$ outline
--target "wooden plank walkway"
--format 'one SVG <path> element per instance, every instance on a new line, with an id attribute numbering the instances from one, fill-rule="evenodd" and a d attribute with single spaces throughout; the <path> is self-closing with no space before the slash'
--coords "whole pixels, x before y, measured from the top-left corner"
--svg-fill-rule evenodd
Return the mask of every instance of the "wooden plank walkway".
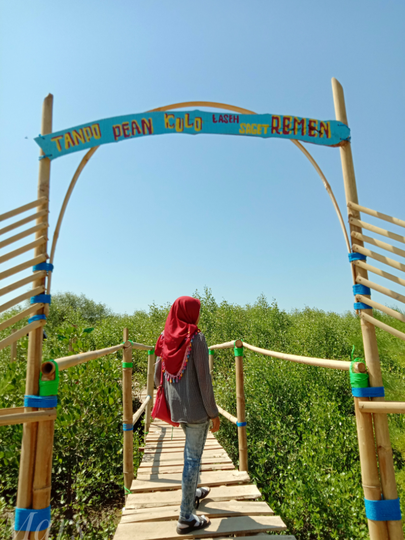
<path id="1" fill-rule="evenodd" d="M 208 528 L 196 531 L 192 534 L 178 535 L 176 529 L 181 500 L 181 478 L 183 467 L 183 455 L 185 439 L 182 428 L 173 428 L 159 419 L 152 423 L 145 442 L 144 457 L 132 486 L 120 521 L 113 540 L 177 540 L 181 538 L 219 538 L 232 536 L 243 536 L 245 540 L 258 540 L 271 539 L 296 540 L 293 536 L 268 535 L 267 532 L 275 532 L 287 530 L 280 516 L 275 516 L 271 508 L 264 502 L 256 501 L 261 497 L 261 493 L 251 481 L 247 473 L 236 470 L 229 457 L 212 433 L 209 432 L 202 457 L 200 485 L 211 487 L 211 491 L 207 498 L 201 502 L 197 514 L 205 514 L 212 521 Z"/>

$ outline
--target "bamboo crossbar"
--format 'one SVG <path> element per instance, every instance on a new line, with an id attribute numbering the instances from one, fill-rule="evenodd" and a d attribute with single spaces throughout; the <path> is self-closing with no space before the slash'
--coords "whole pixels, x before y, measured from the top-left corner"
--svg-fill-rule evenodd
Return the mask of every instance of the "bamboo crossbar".
<path id="1" fill-rule="evenodd" d="M 233 341 L 227 342 L 220 344 L 213 345 L 208 348 L 211 350 L 217 350 L 222 349 L 233 348 L 234 346 L 239 347 L 239 348 L 243 346 L 243 344 L 241 340 L 235 340 Z"/>
<path id="2" fill-rule="evenodd" d="M 34 274 L 30 275 L 29 276 L 11 284 L 0 289 L 0 296 L 2 296 L 11 292 L 29 283 L 38 279 L 38 278 L 45 277 L 47 273 L 46 271 L 39 271 Z"/>
<path id="3" fill-rule="evenodd" d="M 31 323 L 27 325 L 21 329 L 13 333 L 9 336 L 1 341 L 0 342 L 0 350 L 11 345 L 13 343 L 23 337 L 27 334 L 40 327 L 45 325 L 46 321 L 44 320 L 39 320 Z"/>
<path id="4" fill-rule="evenodd" d="M 378 327 L 383 330 L 384 330 L 398 338 L 405 341 L 405 333 L 402 332 L 382 322 L 367 314 L 363 312 L 361 312 L 361 318 L 370 323 Z"/>
<path id="5" fill-rule="evenodd" d="M 277 352 L 264 349 L 253 346 L 243 341 L 243 346 L 247 349 L 268 356 L 303 364 L 320 367 L 324 367 L 332 369 L 338 369 L 348 371 L 350 368 L 350 361 L 342 361 L 329 359 L 325 359 L 313 358 Z"/>
<path id="6" fill-rule="evenodd" d="M 0 417 L 5 415 L 9 415 L 21 413 L 24 413 L 25 409 L 25 407 L 21 406 L 23 407 L 12 407 L 0 409 Z"/>
<path id="7" fill-rule="evenodd" d="M 24 212 L 30 209 L 38 207 L 46 203 L 47 202 L 47 198 L 46 197 L 42 197 L 37 200 L 32 202 L 0 215 L 0 222 L 10 218 L 14 216 Z"/>
<path id="8" fill-rule="evenodd" d="M 383 256 L 377 253 L 356 244 L 353 244 L 352 249 L 354 251 L 370 257 L 396 269 L 405 272 L 405 265 L 385 256 Z"/>
<path id="9" fill-rule="evenodd" d="M 5 279 L 13 275 L 42 262 L 45 262 L 48 258 L 46 254 L 42 254 L 37 256 L 30 260 L 20 264 L 7 270 L 0 273 L 0 280 Z"/>
<path id="10" fill-rule="evenodd" d="M 4 241 L 0 242 L 0 249 L 1 249 L 36 232 L 47 228 L 47 224 L 41 223 L 22 232 L 10 237 Z"/>
<path id="11" fill-rule="evenodd" d="M 365 229 L 385 237 L 398 241 L 398 242 L 405 243 L 405 236 L 400 235 L 384 229 L 370 224 L 361 220 L 351 217 L 349 219 L 349 223 L 361 228 Z"/>
<path id="12" fill-rule="evenodd" d="M 374 308 L 379 310 L 395 318 L 400 321 L 405 322 L 405 316 L 395 310 L 381 304 L 365 296 L 359 294 L 357 295 L 356 296 L 356 301 L 363 302 L 367 304 L 368 304 Z"/>
<path id="13" fill-rule="evenodd" d="M 149 401 L 150 401 L 151 397 L 149 396 L 147 396 L 141 406 L 133 416 L 132 423 L 135 424 L 139 419 L 142 414 L 145 410 Z"/>
<path id="14" fill-rule="evenodd" d="M 0 426 L 9 425 L 13 425 L 17 424 L 28 423 L 44 421 L 55 420 L 58 414 L 55 409 L 54 412 L 46 411 L 38 411 L 6 415 L 0 416 Z"/>
<path id="15" fill-rule="evenodd" d="M 405 296 L 373 282 L 360 276 L 357 275 L 356 282 L 364 285 L 376 291 L 386 295 L 400 302 L 405 303 Z"/>
<path id="16" fill-rule="evenodd" d="M 47 242 L 47 237 L 43 236 L 28 244 L 8 253 L 0 257 L 0 264 L 1 264 L 26 252 L 30 250 Z"/>
<path id="17" fill-rule="evenodd" d="M 381 402 L 373 401 L 359 401 L 359 409 L 364 413 L 374 413 L 389 414 L 394 413 L 401 414 L 405 414 L 405 402 L 389 402 L 385 401 Z"/>
<path id="18" fill-rule="evenodd" d="M 132 348 L 138 350 L 153 350 L 154 348 L 154 346 L 145 345 L 143 344 L 137 343 L 133 342 L 135 343 L 131 343 Z"/>
<path id="19" fill-rule="evenodd" d="M 369 271 L 375 274 L 390 280 L 393 282 L 403 286 L 405 286 L 405 280 L 378 268 L 371 265 L 363 261 L 352 261 L 354 265 Z"/>
<path id="20" fill-rule="evenodd" d="M 65 357 L 59 358 L 54 361 L 58 363 L 59 371 L 64 370 L 82 363 L 108 355 L 113 353 L 123 348 L 125 344 L 121 344 L 115 346 L 102 349 Z"/>
<path id="21" fill-rule="evenodd" d="M 359 205 L 353 202 L 349 201 L 347 205 L 350 208 L 367 214 L 394 224 L 405 228 L 405 221 L 379 212 Z"/>
<path id="22" fill-rule="evenodd" d="M 380 248 L 405 258 L 405 251 L 392 245 L 382 241 L 373 238 L 354 231 L 352 231 L 351 234 L 352 237 L 362 241 L 376 246 Z"/>
<path id="23" fill-rule="evenodd" d="M 236 425 L 238 419 L 217 405 L 218 410 L 220 414 L 226 418 L 231 422 Z"/>
<path id="24" fill-rule="evenodd" d="M 13 325 L 17 322 L 21 320 L 29 315 L 38 311 L 44 307 L 44 304 L 40 303 L 41 304 L 35 304 L 31 305 L 26 309 L 22 311 L 14 316 L 4 321 L 0 324 L 0 331 L 1 331 Z"/>
<path id="25" fill-rule="evenodd" d="M 36 220 L 41 217 L 47 214 L 49 210 L 42 210 L 23 219 L 13 223 L 1 229 L 0 230 L 0 235 L 4 234 L 32 221 Z"/>
<path id="26" fill-rule="evenodd" d="M 0 313 L 5 311 L 25 300 L 33 296 L 40 294 L 44 292 L 44 287 L 40 286 L 25 293 L 1 305 L 0 306 Z"/>

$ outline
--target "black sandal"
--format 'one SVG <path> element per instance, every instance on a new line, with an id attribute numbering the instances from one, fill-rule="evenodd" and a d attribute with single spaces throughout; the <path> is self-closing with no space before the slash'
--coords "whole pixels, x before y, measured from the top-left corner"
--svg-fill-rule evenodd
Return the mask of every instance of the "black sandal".
<path id="1" fill-rule="evenodd" d="M 195 499 L 195 508 L 198 509 L 200 501 L 207 497 L 211 490 L 208 486 L 208 488 L 200 487 L 202 488 L 198 488 L 201 492 L 201 496 L 199 497 L 196 496 Z"/>
<path id="2" fill-rule="evenodd" d="M 201 515 L 191 521 L 179 521 L 180 524 L 187 525 L 187 527 L 181 527 L 177 526 L 176 530 L 177 534 L 187 534 L 193 531 L 205 528 L 209 526 L 211 522 L 208 517 L 207 519 L 204 515 Z"/>

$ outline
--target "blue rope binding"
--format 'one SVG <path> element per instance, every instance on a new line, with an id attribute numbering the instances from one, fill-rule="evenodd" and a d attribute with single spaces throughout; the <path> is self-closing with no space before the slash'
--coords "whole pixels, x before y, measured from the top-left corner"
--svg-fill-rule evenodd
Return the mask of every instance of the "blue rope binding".
<path id="1" fill-rule="evenodd" d="M 43 314 L 38 314 L 40 315 L 35 315 L 29 318 L 28 320 L 28 324 L 29 324 L 35 321 L 40 320 L 45 320 L 48 318 Z"/>
<path id="2" fill-rule="evenodd" d="M 123 431 L 133 431 L 133 424 L 128 424 L 124 423 L 123 426 Z"/>
<path id="3" fill-rule="evenodd" d="M 41 531 L 49 528 L 51 519 L 51 505 L 46 508 L 38 510 L 30 509 L 19 508 L 15 508 L 15 520 L 14 527 L 15 531 L 27 531 L 32 532 Z M 45 522 L 48 522 L 45 527 Z"/>
<path id="4" fill-rule="evenodd" d="M 236 423 L 237 427 L 243 427 L 247 425 L 247 424 L 246 420 L 245 422 L 238 422 Z"/>
<path id="5" fill-rule="evenodd" d="M 30 298 L 30 304 L 40 303 L 51 304 L 51 295 L 43 294 L 39 294 L 41 295 L 34 296 Z"/>
<path id="6" fill-rule="evenodd" d="M 385 392 L 384 387 L 372 387 L 358 388 L 354 387 L 356 388 L 352 388 L 352 395 L 357 398 L 368 397 L 372 398 L 373 397 L 385 397 Z"/>
<path id="7" fill-rule="evenodd" d="M 362 302 L 355 302 L 354 305 L 354 309 L 357 310 L 368 309 L 372 309 L 372 307 Z"/>
<path id="8" fill-rule="evenodd" d="M 53 408 L 57 407 L 57 396 L 46 396 L 24 395 L 24 407 L 45 408 Z"/>
<path id="9" fill-rule="evenodd" d="M 54 268 L 54 265 L 50 263 L 44 262 L 36 265 L 32 267 L 33 272 L 37 271 L 41 271 L 46 270 L 44 271 L 52 272 Z"/>
<path id="10" fill-rule="evenodd" d="M 376 521 L 397 521 L 401 520 L 400 500 L 398 497 L 397 499 L 375 500 L 377 501 L 364 499 L 365 503 L 366 517 L 371 520 Z"/>
<path id="11" fill-rule="evenodd" d="M 358 260 L 362 260 L 366 261 L 366 256 L 360 253 L 354 252 L 352 252 L 348 254 L 349 262 L 351 263 L 354 261 Z"/>
<path id="12" fill-rule="evenodd" d="M 357 285 L 353 285 L 353 295 L 361 294 L 364 295 L 371 295 L 371 291 L 370 288 L 361 284 L 355 284 Z"/>

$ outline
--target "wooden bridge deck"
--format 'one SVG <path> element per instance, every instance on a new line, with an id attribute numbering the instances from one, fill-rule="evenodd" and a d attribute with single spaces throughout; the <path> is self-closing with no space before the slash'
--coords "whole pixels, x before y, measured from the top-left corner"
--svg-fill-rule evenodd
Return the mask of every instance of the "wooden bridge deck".
<path id="1" fill-rule="evenodd" d="M 205 514 L 212 521 L 208 528 L 196 531 L 192 534 L 178 535 L 176 529 L 181 500 L 181 476 L 183 468 L 183 454 L 185 439 L 182 428 L 174 428 L 158 420 L 152 423 L 145 442 L 144 457 L 138 470 L 138 474 L 131 487 L 131 493 L 127 498 L 121 521 L 117 529 L 113 540 L 177 540 L 181 538 L 210 538 L 242 536 L 247 540 L 263 538 L 272 539 L 295 540 L 293 536 L 268 535 L 267 532 L 275 532 L 287 530 L 280 516 L 275 516 L 271 508 L 264 502 L 256 501 L 261 497 L 261 493 L 251 481 L 247 473 L 236 470 L 229 457 L 212 433 L 208 435 L 202 458 L 201 471 L 201 485 L 211 487 L 211 491 L 207 498 L 202 502 L 196 514 Z"/>

